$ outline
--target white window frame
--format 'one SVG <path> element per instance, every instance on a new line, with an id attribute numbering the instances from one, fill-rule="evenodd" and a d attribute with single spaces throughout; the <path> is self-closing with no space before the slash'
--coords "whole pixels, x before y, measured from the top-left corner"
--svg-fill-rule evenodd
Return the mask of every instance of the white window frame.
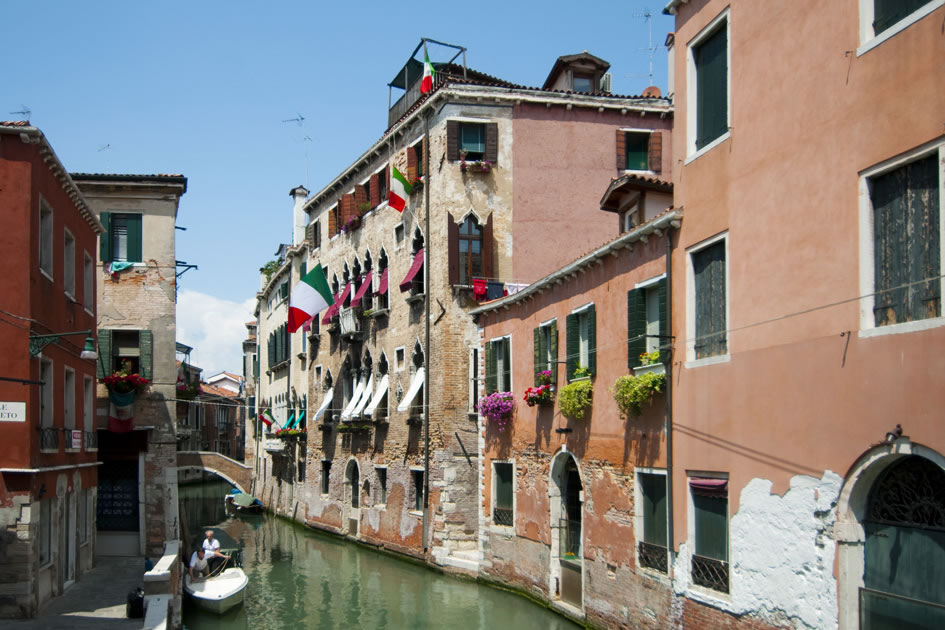
<path id="1" fill-rule="evenodd" d="M 731 264 L 728 232 L 726 231 L 698 243 L 686 249 L 686 368 L 691 368 L 731 361 L 732 341 L 730 335 L 726 335 L 726 354 L 696 359 L 695 354 L 695 331 L 696 327 L 695 316 L 695 290 L 694 269 L 692 255 L 722 240 L 725 242 L 725 288 L 726 294 L 725 331 L 729 329 L 730 323 L 731 299 L 731 284 L 730 280 Z"/>
<path id="2" fill-rule="evenodd" d="M 383 500 L 374 505 L 375 508 L 386 508 L 387 499 L 389 494 L 389 488 L 388 486 L 389 478 L 386 474 L 388 471 L 388 466 L 384 465 L 375 465 L 374 468 L 377 481 L 376 487 L 379 495 L 382 489 L 384 494 Z M 384 484 L 381 483 L 378 473 L 381 470 L 385 471 Z"/>
<path id="3" fill-rule="evenodd" d="M 95 400 L 96 399 L 95 392 L 94 381 L 91 377 L 87 375 L 83 377 L 83 431 L 88 432 L 95 430 L 94 414 Z"/>
<path id="4" fill-rule="evenodd" d="M 490 339 L 488 343 L 494 344 L 493 352 L 496 352 L 496 391 L 501 392 L 505 391 L 514 392 L 514 367 L 515 363 L 513 353 L 513 349 L 511 341 L 511 334 Z M 504 359 L 501 352 L 497 352 L 496 346 L 508 342 L 509 350 L 509 389 L 503 389 L 501 380 L 504 367 Z"/>
<path id="5" fill-rule="evenodd" d="M 727 508 L 727 530 L 728 536 L 727 545 L 729 569 L 729 593 L 714 590 L 694 583 L 691 572 L 691 556 L 689 565 L 685 568 L 688 578 L 688 595 L 693 596 L 694 600 L 709 604 L 716 603 L 723 603 L 723 610 L 729 610 L 732 600 L 731 596 L 735 572 L 732 565 L 732 535 L 731 494 L 731 481 L 729 473 L 714 471 L 703 471 L 687 470 L 685 479 L 687 503 L 687 544 L 691 550 L 691 554 L 695 554 L 695 508 L 692 489 L 689 485 L 690 480 L 694 478 L 702 478 L 723 479 L 729 481 L 726 498 Z"/>
<path id="6" fill-rule="evenodd" d="M 95 264 L 94 260 L 87 251 L 84 251 L 83 266 L 83 306 L 86 312 L 90 315 L 95 315 L 93 313 L 96 297 L 94 293 L 94 274 Z"/>
<path id="7" fill-rule="evenodd" d="M 688 164 L 730 138 L 731 134 L 732 96 L 731 48 L 732 42 L 731 30 L 730 9 L 726 8 L 688 42 L 686 49 L 686 157 L 684 164 Z M 726 111 L 728 124 L 728 130 L 708 144 L 700 149 L 696 149 L 697 92 L 696 69 L 693 51 L 710 36 L 717 32 L 717 28 L 724 20 L 727 33 L 727 105 Z"/>
<path id="8" fill-rule="evenodd" d="M 419 498 L 416 496 L 417 488 L 416 490 L 415 476 L 418 472 L 420 474 L 421 482 L 425 482 L 424 476 L 424 468 L 414 466 L 409 468 L 410 490 L 406 495 L 409 501 L 407 506 L 409 514 L 416 516 L 422 515 L 422 505 L 423 500 L 422 489 Z M 419 502 L 421 506 L 420 510 L 416 509 L 416 505 Z M 421 488 L 425 488 L 425 483 L 422 483 Z M 409 499 L 413 499 L 411 502 Z"/>
<path id="9" fill-rule="evenodd" d="M 940 270 L 945 271 L 945 250 L 942 246 L 945 241 L 945 137 L 941 137 L 933 141 L 882 162 L 861 172 L 859 180 L 860 242 L 859 258 L 860 262 L 860 295 L 864 296 L 860 301 L 860 329 L 857 334 L 860 338 L 905 333 L 936 328 L 945 325 L 945 308 L 942 316 L 876 327 L 873 310 L 875 299 L 873 211 L 869 188 L 869 180 L 899 168 L 917 160 L 937 154 L 939 167 L 939 214 Z M 941 288 L 945 296 L 945 278 L 940 278 Z"/>
<path id="10" fill-rule="evenodd" d="M 74 236 L 68 228 L 63 228 L 63 287 L 65 295 L 72 301 L 75 302 L 76 288 L 76 241 Z"/>
<path id="11" fill-rule="evenodd" d="M 509 534 L 514 532 L 517 513 L 517 499 L 516 495 L 517 485 L 517 469 L 515 460 L 503 459 L 494 459 L 491 463 L 491 488 L 490 493 L 491 501 L 490 512 L 489 516 L 492 529 L 500 533 Z M 512 510 L 513 522 L 511 526 L 495 523 L 494 518 L 494 511 L 496 506 L 497 494 L 497 485 L 496 464 L 512 465 Z"/>
<path id="12" fill-rule="evenodd" d="M 627 133 L 644 134 L 650 136 L 657 130 L 650 128 L 640 128 L 622 127 L 618 130 L 625 134 Z M 626 156 L 624 156 L 624 167 L 620 170 L 625 174 L 650 174 L 654 173 L 652 166 L 649 162 L 649 149 L 648 152 L 648 164 L 649 168 L 645 170 L 631 169 L 625 169 L 626 161 Z M 647 145 L 649 148 L 649 140 Z"/>
<path id="13" fill-rule="evenodd" d="M 588 366 L 590 350 L 589 344 L 588 325 L 588 312 L 595 303 L 588 303 L 572 311 L 572 313 L 578 316 L 579 351 L 577 365 L 587 368 Z"/>
<path id="14" fill-rule="evenodd" d="M 901 32 L 930 14 L 945 5 L 945 0 L 933 0 L 902 19 L 878 35 L 876 35 L 873 28 L 875 0 L 859 0 L 859 26 L 860 44 L 856 52 L 857 58 Z"/>
<path id="15" fill-rule="evenodd" d="M 394 349 L 394 372 L 401 372 L 405 371 L 407 363 L 406 356 L 406 350 L 405 346 L 399 346 Z"/>
<path id="16" fill-rule="evenodd" d="M 643 474 L 662 476 L 665 480 L 667 473 L 666 469 L 646 467 L 635 467 L 634 472 L 634 506 L 642 506 L 644 498 L 640 476 Z M 639 542 L 644 540 L 644 515 L 642 511 L 634 510 L 634 534 L 635 540 Z M 640 566 L 638 562 L 638 569 L 648 575 L 669 584 L 670 582 L 669 574 L 654 570 L 647 567 Z M 669 542 L 667 539 L 667 563 L 669 560 Z M 638 557 L 638 547 L 634 551 L 634 558 Z M 669 527 L 667 527 L 667 537 L 669 533 Z"/>
<path id="17" fill-rule="evenodd" d="M 553 318 L 540 323 L 538 327 L 540 331 L 539 334 L 545 337 L 546 345 L 548 354 L 541 358 L 545 364 L 547 369 L 554 371 L 553 367 L 557 360 L 557 357 L 551 355 L 551 327 L 556 324 L 558 318 Z"/>
<path id="18" fill-rule="evenodd" d="M 64 377 L 63 394 L 63 427 L 65 431 L 65 443 L 68 450 L 71 450 L 71 431 L 76 429 L 76 411 L 75 407 L 76 393 L 76 381 L 75 370 L 68 366 L 64 366 L 63 373 Z"/>
<path id="19" fill-rule="evenodd" d="M 51 281 L 54 281 L 54 235 L 55 217 L 53 209 L 41 195 L 40 199 L 39 222 L 38 237 L 39 235 L 39 269 L 41 273 Z M 48 228 L 44 221 L 44 217 L 48 217 Z"/>

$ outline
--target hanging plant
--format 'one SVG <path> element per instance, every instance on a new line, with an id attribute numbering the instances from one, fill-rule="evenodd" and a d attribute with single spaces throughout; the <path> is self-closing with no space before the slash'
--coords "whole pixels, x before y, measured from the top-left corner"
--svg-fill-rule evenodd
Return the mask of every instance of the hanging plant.
<path id="1" fill-rule="evenodd" d="M 477 404 L 477 409 L 481 415 L 485 416 L 489 422 L 495 424 L 501 432 L 510 422 L 514 408 L 514 395 L 510 392 L 494 392 L 481 398 Z"/>
<path id="2" fill-rule="evenodd" d="M 543 384 L 536 387 L 530 387 L 526 389 L 524 399 L 530 408 L 537 405 L 549 404 L 553 402 L 554 388 L 549 384 Z"/>
<path id="3" fill-rule="evenodd" d="M 625 375 L 618 378 L 610 390 L 621 413 L 625 418 L 641 416 L 643 406 L 652 402 L 653 395 L 663 391 L 666 383 L 666 375 L 650 372 L 639 375 Z"/>
<path id="4" fill-rule="evenodd" d="M 192 382 L 178 381 L 176 388 L 176 398 L 179 400 L 193 401 L 200 393 L 200 382 L 196 379 Z"/>
<path id="5" fill-rule="evenodd" d="M 103 378 L 102 382 L 108 390 L 110 399 L 117 405 L 124 406 L 132 404 L 137 394 L 146 390 L 150 382 L 136 373 L 131 373 L 132 365 L 130 361 L 123 360 L 121 369 Z"/>
<path id="6" fill-rule="evenodd" d="M 580 420 L 584 418 L 585 413 L 590 407 L 592 403 L 593 385 L 590 380 L 583 380 L 570 383 L 560 388 L 558 393 L 559 403 L 562 414 L 571 419 L 576 420 Z"/>

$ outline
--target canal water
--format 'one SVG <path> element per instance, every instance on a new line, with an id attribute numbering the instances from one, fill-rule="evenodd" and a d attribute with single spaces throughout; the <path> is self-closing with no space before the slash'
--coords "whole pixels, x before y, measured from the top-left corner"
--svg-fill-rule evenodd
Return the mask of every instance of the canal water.
<path id="1" fill-rule="evenodd" d="M 180 486 L 182 520 L 192 547 L 203 526 L 219 525 L 243 545 L 243 568 L 249 579 L 244 605 L 221 616 L 205 612 L 184 601 L 184 624 L 189 630 L 278 628 L 358 629 L 445 628 L 452 630 L 510 628 L 517 630 L 569 630 L 579 627 L 523 597 L 472 582 L 444 576 L 436 572 L 314 531 L 289 521 L 268 515 L 227 518 L 222 501 L 231 488 L 223 481 Z"/>

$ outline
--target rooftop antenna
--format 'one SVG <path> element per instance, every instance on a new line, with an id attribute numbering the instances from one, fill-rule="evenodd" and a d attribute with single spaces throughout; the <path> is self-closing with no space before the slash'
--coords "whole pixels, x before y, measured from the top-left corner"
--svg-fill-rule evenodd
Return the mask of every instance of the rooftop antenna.
<path id="1" fill-rule="evenodd" d="M 12 115 L 16 115 L 21 116 L 25 119 L 23 120 L 29 121 L 31 114 L 31 109 L 26 105 L 21 105 L 21 109 L 22 110 L 18 111 L 8 112 Z"/>
<path id="2" fill-rule="evenodd" d="M 282 120 L 283 123 L 296 122 L 299 127 L 302 127 L 305 117 L 300 114 L 302 113 L 297 113 L 297 117 L 288 119 Z"/>
<path id="3" fill-rule="evenodd" d="M 632 17 L 637 18 L 643 18 L 648 28 L 648 47 L 644 49 L 640 47 L 636 50 L 640 51 L 644 50 L 648 51 L 649 65 L 649 84 L 654 86 L 653 59 L 656 50 L 653 45 L 652 34 L 652 20 L 653 14 L 647 7 L 642 13 L 636 13 L 632 14 Z"/>
<path id="4" fill-rule="evenodd" d="M 100 146 L 97 151 L 100 152 L 106 151 L 110 149 L 110 144 L 106 144 L 101 146 Z"/>

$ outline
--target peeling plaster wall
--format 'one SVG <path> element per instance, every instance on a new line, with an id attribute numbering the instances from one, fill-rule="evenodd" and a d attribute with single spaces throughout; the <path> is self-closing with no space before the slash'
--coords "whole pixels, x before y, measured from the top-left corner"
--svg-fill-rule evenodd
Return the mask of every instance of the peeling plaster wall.
<path id="1" fill-rule="evenodd" d="M 821 479 L 798 475 L 791 478 L 789 490 L 782 496 L 771 493 L 772 481 L 754 478 L 741 490 L 738 510 L 729 522 L 730 592 L 728 596 L 691 584 L 691 542 L 682 543 L 675 561 L 675 594 L 738 616 L 746 615 L 773 625 L 814 630 L 837 628 L 837 587 L 834 571 L 836 544 L 833 534 L 837 503 L 843 478 L 828 470 Z M 679 627 L 690 627 L 682 620 Z M 689 542 L 693 538 L 690 525 Z"/>

